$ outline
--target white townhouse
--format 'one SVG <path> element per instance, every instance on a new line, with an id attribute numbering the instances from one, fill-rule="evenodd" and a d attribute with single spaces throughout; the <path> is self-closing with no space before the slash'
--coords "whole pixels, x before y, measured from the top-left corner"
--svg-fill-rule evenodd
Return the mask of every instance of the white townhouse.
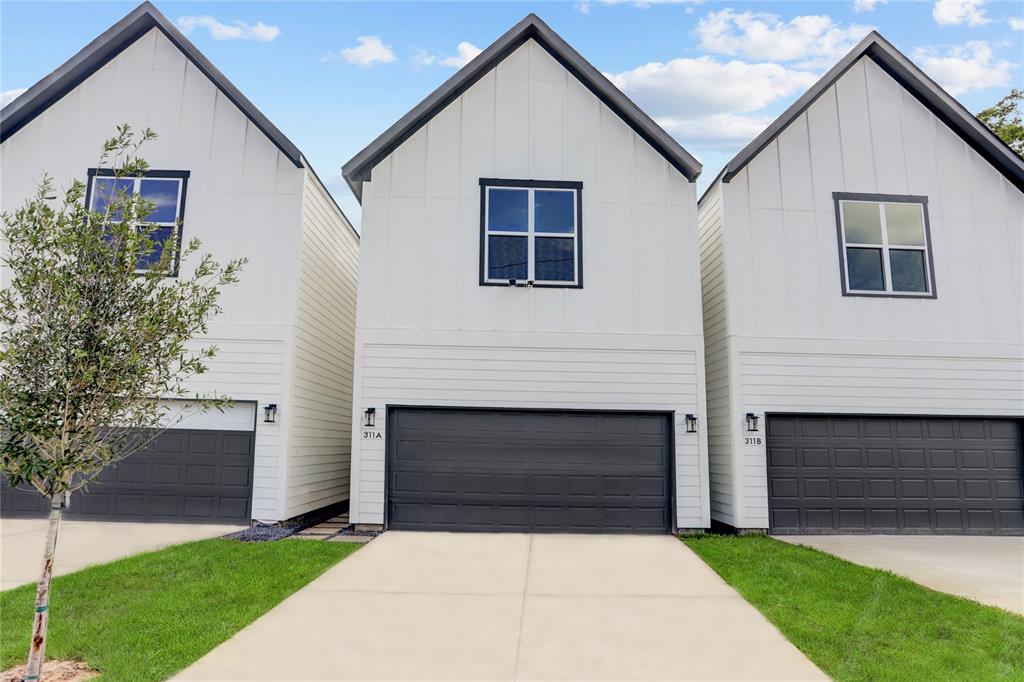
<path id="1" fill-rule="evenodd" d="M 712 520 L 740 529 L 766 529 L 778 533 L 963 533 L 1020 534 L 1024 531 L 1021 428 L 1024 402 L 1024 161 L 878 33 L 872 33 L 727 165 L 699 202 L 700 231 L 708 393 Z"/>
<path id="2" fill-rule="evenodd" d="M 142 150 L 153 172 L 132 181 L 132 190 L 152 199 L 158 207 L 151 219 L 171 225 L 180 218 L 183 238 L 200 237 L 204 249 L 219 259 L 249 258 L 239 283 L 223 291 L 223 313 L 212 322 L 205 344 L 215 343 L 221 351 L 192 387 L 198 392 L 225 392 L 236 401 L 227 412 L 199 414 L 183 405 L 188 417 L 160 437 L 152 448 L 107 470 L 102 482 L 71 499 L 70 516 L 153 521 L 238 522 L 282 520 L 348 499 L 353 336 L 359 238 L 299 150 L 149 2 L 145 2 L 1 111 L 0 167 L 3 210 L 13 210 L 32 195 L 44 170 L 64 185 L 75 178 L 89 182 L 88 202 L 97 201 L 111 182 L 96 170 L 101 144 L 120 122 L 154 129 L 160 137 Z M 41 497 L 4 489 L 3 514 L 37 513 Z"/>
<path id="3" fill-rule="evenodd" d="M 535 15 L 531 13 L 347 163 L 342 171 L 363 206 L 363 244 L 355 352 L 354 421 L 351 520 L 401 529 L 594 532 L 666 532 L 678 528 L 703 528 L 709 524 L 708 474 L 704 433 L 704 379 L 695 183 L 701 165 Z"/>

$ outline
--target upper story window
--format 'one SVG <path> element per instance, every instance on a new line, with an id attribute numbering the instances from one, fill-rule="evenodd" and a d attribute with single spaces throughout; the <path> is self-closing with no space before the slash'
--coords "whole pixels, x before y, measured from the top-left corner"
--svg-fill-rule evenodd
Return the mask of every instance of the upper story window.
<path id="1" fill-rule="evenodd" d="M 843 295 L 918 297 L 935 297 L 935 290 L 926 197 L 912 196 L 834 193 L 840 252 Z"/>
<path id="2" fill-rule="evenodd" d="M 481 262 L 480 283 L 487 285 L 534 285 L 544 287 L 582 287 L 581 182 L 481 179 Z"/>
<path id="3" fill-rule="evenodd" d="M 154 206 L 153 211 L 144 222 L 155 226 L 150 235 L 155 247 L 151 253 L 140 255 L 137 267 L 137 272 L 143 272 L 159 260 L 165 244 L 176 234 L 176 251 L 180 253 L 182 227 L 180 221 L 183 215 L 189 171 L 148 171 L 145 176 L 130 178 L 114 178 L 111 169 L 88 169 L 89 181 L 87 188 L 86 203 L 92 211 L 103 213 L 122 190 L 126 193 L 140 195 Z M 178 265 L 176 261 L 169 276 L 177 276 Z M 120 216 L 115 212 L 112 218 L 120 221 Z"/>

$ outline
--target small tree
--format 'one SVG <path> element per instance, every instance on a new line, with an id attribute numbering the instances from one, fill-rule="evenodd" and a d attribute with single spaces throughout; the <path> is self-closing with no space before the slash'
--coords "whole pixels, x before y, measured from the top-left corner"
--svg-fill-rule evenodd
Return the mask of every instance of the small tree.
<path id="1" fill-rule="evenodd" d="M 979 113 L 978 118 L 1009 146 L 1017 154 L 1024 157 L 1024 121 L 1022 115 L 1021 107 L 1024 102 L 1024 90 L 1012 89 L 1011 93 L 992 106 Z"/>
<path id="2" fill-rule="evenodd" d="M 172 424 L 168 410 L 156 398 L 187 398 L 186 380 L 203 373 L 216 347 L 193 348 L 188 341 L 207 331 L 207 323 L 218 311 L 219 288 L 237 281 L 244 258 L 220 265 L 209 254 L 198 257 L 199 241 L 193 238 L 184 249 L 178 249 L 176 235 L 161 243 L 153 239 L 155 227 L 144 222 L 155 208 L 149 201 L 122 189 L 105 196 L 101 213 L 84 206 L 85 185 L 76 179 L 58 200 L 51 178 L 44 177 L 35 196 L 12 214 L 4 213 L 2 233 L 8 247 L 0 262 L 10 270 L 10 282 L 0 294 L 0 468 L 12 486 L 27 483 L 49 499 L 51 508 L 47 539 L 39 581 L 26 680 L 39 679 L 44 656 L 52 567 L 59 523 L 67 494 L 88 484 L 106 465 L 142 450 L 153 437 Z M 100 167 L 112 172 L 113 187 L 130 185 L 116 180 L 144 175 L 148 167 L 138 153 L 141 145 L 156 136 L 148 129 L 137 135 L 125 124 L 103 145 Z M 198 409 L 224 408 L 227 396 L 194 396 Z M 171 278 L 179 261 L 195 263 L 191 276 Z"/>

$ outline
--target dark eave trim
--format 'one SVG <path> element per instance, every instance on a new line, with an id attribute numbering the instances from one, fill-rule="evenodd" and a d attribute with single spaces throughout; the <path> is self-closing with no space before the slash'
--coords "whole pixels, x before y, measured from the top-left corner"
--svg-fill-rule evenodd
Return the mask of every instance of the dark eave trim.
<path id="1" fill-rule="evenodd" d="M 499 38 L 466 66 L 450 78 L 344 165 L 342 173 L 354 193 L 361 201 L 362 182 L 370 179 L 372 169 L 445 107 L 460 96 L 528 40 L 533 39 L 690 181 L 694 182 L 701 173 L 701 164 L 674 139 L 538 17 L 531 13 Z"/>
<path id="2" fill-rule="evenodd" d="M 1016 187 L 1024 192 L 1024 161 L 952 96 L 947 93 L 908 58 L 877 32 L 873 31 L 726 165 L 721 174 L 721 182 L 727 183 L 826 91 L 863 56 L 871 59 L 1006 177 Z"/>

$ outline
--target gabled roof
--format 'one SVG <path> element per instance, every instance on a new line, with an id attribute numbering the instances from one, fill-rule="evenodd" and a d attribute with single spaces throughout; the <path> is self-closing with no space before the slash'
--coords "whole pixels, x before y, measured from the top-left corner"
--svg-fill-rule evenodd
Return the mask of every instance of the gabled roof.
<path id="1" fill-rule="evenodd" d="M 101 68 L 151 29 L 157 28 L 230 100 L 299 168 L 306 167 L 300 150 L 244 96 L 172 23 L 147 0 L 107 30 L 70 59 L 9 104 L 0 111 L 0 142 L 4 141 Z"/>
<path id="2" fill-rule="evenodd" d="M 701 172 L 700 163 L 535 14 L 531 13 L 502 36 L 344 165 L 342 172 L 356 196 L 361 199 L 363 181 L 369 180 L 373 168 L 445 107 L 457 98 L 529 39 L 533 39 L 624 121 L 689 180 L 694 182 Z"/>
<path id="3" fill-rule="evenodd" d="M 723 168 L 719 176 L 722 182 L 727 183 L 842 76 L 850 68 L 863 56 L 872 60 L 1020 189 L 1024 190 L 1024 160 L 1010 149 L 1003 141 L 875 30 L 864 39 Z M 717 184 L 718 178 L 711 185 Z"/>

